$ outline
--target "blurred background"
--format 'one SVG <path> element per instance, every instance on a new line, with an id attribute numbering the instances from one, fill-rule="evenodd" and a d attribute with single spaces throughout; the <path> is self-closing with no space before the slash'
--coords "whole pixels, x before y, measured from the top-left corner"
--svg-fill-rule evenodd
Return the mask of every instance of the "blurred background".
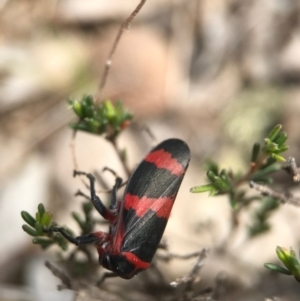
<path id="1" fill-rule="evenodd" d="M 205 194 L 189 194 L 190 187 L 206 183 L 202 164 L 207 157 L 211 157 L 223 167 L 244 171 L 248 168 L 252 144 L 263 138 L 275 124 L 281 123 L 288 134 L 290 148 L 287 154 L 299 158 L 300 135 L 300 2 L 296 0 L 148 0 L 128 31 L 124 33 L 113 62 L 102 96 L 114 101 L 120 99 L 135 116 L 133 124 L 121 134 L 118 144 L 127 150 L 129 163 L 132 169 L 157 142 L 170 137 L 180 137 L 190 145 L 192 160 L 179 194 L 165 234 L 171 251 L 182 254 L 206 247 L 212 249 L 201 274 L 203 287 L 212 286 L 219 272 L 226 273 L 231 282 L 227 291 L 219 300 L 263 300 L 277 296 L 284 300 L 299 300 L 300 287 L 292 278 L 272 275 L 262 267 L 264 262 L 276 261 L 275 249 L 277 245 L 299 249 L 300 210 L 287 204 L 274 213 L 271 231 L 250 241 L 246 240 L 243 230 L 229 246 L 227 255 L 212 251 L 226 238 L 229 228 L 230 207 L 225 197 L 210 198 Z M 0 0 L 0 238 L 0 301 L 33 300 L 75 300 L 72 291 L 57 292 L 56 287 L 59 282 L 44 265 L 45 259 L 56 260 L 56 248 L 43 253 L 22 230 L 21 210 L 35 213 L 38 202 L 42 202 L 55 214 L 55 220 L 76 230 L 69 213 L 80 208 L 80 200 L 73 196 L 82 183 L 71 176 L 74 168 L 70 147 L 72 132 L 68 126 L 75 116 L 68 108 L 67 98 L 97 93 L 107 57 L 120 26 L 140 1 L 94 0 L 22 0 Z M 80 169 L 92 172 L 108 166 L 124 177 L 125 173 L 111 145 L 104 139 L 85 134 L 78 134 L 76 141 L 76 155 Z M 170 281 L 187 273 L 193 265 L 193 261 L 174 261 L 161 265 L 164 276 Z M 142 295 L 143 285 L 127 300 L 158 300 L 150 295 Z M 286 177 L 278 177 L 283 188 L 291 188 L 291 181 Z M 134 282 L 117 280 L 118 285 L 128 291 Z M 142 129 L 146 126 L 153 132 L 154 140 Z M 113 185 L 114 178 L 107 174 L 108 185 Z M 300 194 L 299 187 L 292 186 L 293 192 Z"/>

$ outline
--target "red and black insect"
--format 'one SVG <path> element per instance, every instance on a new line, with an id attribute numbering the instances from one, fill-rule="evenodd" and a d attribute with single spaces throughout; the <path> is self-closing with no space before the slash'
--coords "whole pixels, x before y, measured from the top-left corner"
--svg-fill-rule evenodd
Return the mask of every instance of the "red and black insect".
<path id="1" fill-rule="evenodd" d="M 56 227 L 50 229 L 55 232 L 60 232 L 67 240 L 77 245 L 94 243 L 97 248 L 99 256 L 99 263 L 104 267 L 113 272 L 122 278 L 129 279 L 138 273 L 148 268 L 156 251 L 165 229 L 172 207 L 190 160 L 190 152 L 186 143 L 177 139 L 169 139 L 161 143 L 150 152 L 138 166 L 131 176 L 126 187 L 122 201 L 117 201 L 116 193 L 122 183 L 121 178 L 116 178 L 116 182 L 113 188 L 111 203 L 109 209 L 106 208 L 95 192 L 95 179 L 91 174 L 75 171 L 73 175 L 84 175 L 88 177 L 90 181 L 90 185 L 91 201 L 96 209 L 110 224 L 109 233 L 101 232 L 97 232 L 73 238 L 66 232 L 64 228 Z"/>

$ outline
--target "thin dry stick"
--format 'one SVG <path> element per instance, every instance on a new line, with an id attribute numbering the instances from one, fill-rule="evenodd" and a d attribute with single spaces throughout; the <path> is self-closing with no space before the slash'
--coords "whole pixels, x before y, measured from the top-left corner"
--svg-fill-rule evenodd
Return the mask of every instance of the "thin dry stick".
<path id="1" fill-rule="evenodd" d="M 294 157 L 289 157 L 287 162 L 283 168 L 284 169 L 289 173 L 292 175 L 294 183 L 295 182 L 299 182 L 300 180 L 300 168 L 297 167 L 296 161 Z"/>
<path id="2" fill-rule="evenodd" d="M 185 284 L 187 285 L 186 290 L 189 290 L 192 284 L 196 279 L 198 276 L 199 272 L 202 267 L 204 263 L 204 259 L 207 257 L 208 251 L 208 250 L 204 248 L 199 252 L 198 253 L 198 258 L 194 266 L 190 272 L 187 275 L 180 278 L 170 283 L 171 286 L 176 287 L 181 284 Z"/>
<path id="3" fill-rule="evenodd" d="M 139 4 L 125 21 L 121 26 L 119 31 L 113 44 L 105 64 L 104 71 L 99 87 L 99 90 L 94 98 L 96 103 L 100 101 L 102 92 L 105 85 L 113 58 L 122 36 L 124 31 L 129 29 L 131 24 L 133 20 L 139 12 L 147 0 L 142 0 Z M 79 166 L 76 158 L 75 143 L 76 131 L 75 131 L 70 145 L 74 166 L 76 170 L 79 170 Z M 118 155 L 123 163 L 125 170 L 128 176 L 130 173 L 129 169 L 123 160 L 121 155 L 115 143 L 112 144 L 116 150 Z M 80 179 L 86 188 L 87 187 L 89 190 L 89 186 L 87 183 L 81 176 Z"/>
<path id="4" fill-rule="evenodd" d="M 283 204 L 288 203 L 296 206 L 300 206 L 300 199 L 299 197 L 295 197 L 290 193 L 283 193 L 277 192 L 267 186 L 256 183 L 252 181 L 249 184 L 251 188 L 253 188 L 260 192 L 261 192 L 262 195 L 273 197 L 280 200 Z"/>
<path id="5" fill-rule="evenodd" d="M 78 163 L 76 155 L 76 149 L 75 151 L 76 146 L 75 141 L 76 141 L 75 137 L 76 139 L 77 130 L 74 130 L 71 141 L 70 145 L 71 151 L 74 167 L 75 170 L 79 170 Z"/>
<path id="6" fill-rule="evenodd" d="M 120 41 L 124 31 L 129 29 L 132 22 L 143 6 L 145 4 L 146 0 L 142 0 L 139 4 L 131 14 L 125 21 L 121 26 L 114 42 L 110 51 L 107 59 L 105 64 L 104 71 L 99 87 L 99 89 L 95 97 L 95 101 L 96 103 L 100 101 L 102 92 L 105 85 L 112 62 L 115 53 Z"/>
<path id="7" fill-rule="evenodd" d="M 48 260 L 47 262 L 46 260 L 45 265 L 52 273 L 55 276 L 61 280 L 63 284 L 59 286 L 60 291 L 61 290 L 66 288 L 69 289 L 74 289 L 73 284 L 71 280 L 66 274 L 62 272 L 51 264 Z"/>
<path id="8" fill-rule="evenodd" d="M 77 130 L 74 130 L 71 141 L 70 145 L 71 151 L 74 167 L 75 170 L 79 170 L 79 167 L 76 155 L 76 139 Z M 81 175 L 80 177 L 79 175 L 80 180 L 87 189 L 91 189 L 90 188 L 88 184 Z"/>

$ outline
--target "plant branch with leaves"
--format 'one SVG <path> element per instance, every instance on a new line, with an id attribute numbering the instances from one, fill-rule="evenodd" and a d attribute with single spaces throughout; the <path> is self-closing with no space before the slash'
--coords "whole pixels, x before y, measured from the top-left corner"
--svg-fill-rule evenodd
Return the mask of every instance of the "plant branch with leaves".
<path id="1" fill-rule="evenodd" d="M 231 224 L 231 230 L 225 242 L 221 247 L 222 250 L 227 247 L 240 224 L 239 220 L 240 214 L 254 202 L 258 202 L 259 206 L 251 213 L 252 219 L 252 223 L 248 227 L 248 231 L 249 239 L 267 231 L 271 228 L 268 220 L 270 215 L 274 210 L 278 209 L 281 203 L 287 203 L 300 206 L 300 198 L 295 196 L 289 192 L 278 192 L 267 186 L 273 183 L 272 175 L 279 170 L 286 170 L 292 177 L 293 181 L 299 182 L 300 178 L 300 171 L 293 157 L 289 157 L 287 161 L 282 154 L 288 149 L 287 141 L 288 135 L 282 129 L 282 125 L 276 125 L 264 140 L 263 147 L 260 143 L 255 143 L 252 150 L 250 165 L 249 169 L 246 173 L 241 175 L 230 170 L 220 169 L 216 162 L 208 161 L 207 166 L 207 176 L 209 183 L 191 188 L 191 193 L 198 193 L 209 192 L 210 196 L 227 195 L 232 209 Z M 298 282 L 300 278 L 300 272 L 299 263 L 293 250 L 289 251 L 281 247 L 277 247 L 276 252 L 279 258 L 284 264 L 286 269 L 274 264 L 269 263 L 264 266 L 273 271 L 288 275 L 293 275 Z M 243 184 L 248 184 L 250 188 L 254 189 L 260 194 L 252 195 L 248 195 L 247 190 L 242 187 Z"/>

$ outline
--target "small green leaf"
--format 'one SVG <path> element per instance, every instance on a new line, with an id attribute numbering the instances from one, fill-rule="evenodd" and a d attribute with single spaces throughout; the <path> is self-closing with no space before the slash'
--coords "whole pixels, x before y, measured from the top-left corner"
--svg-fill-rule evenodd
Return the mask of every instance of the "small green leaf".
<path id="1" fill-rule="evenodd" d="M 32 236 L 38 236 L 38 234 L 36 230 L 32 228 L 25 224 L 26 225 L 22 225 L 22 229 L 28 234 Z"/>
<path id="2" fill-rule="evenodd" d="M 287 275 L 292 275 L 290 271 L 276 264 L 269 263 L 265 263 L 264 266 L 266 268 L 275 272 L 276 272 Z"/>
<path id="3" fill-rule="evenodd" d="M 43 238 L 35 238 L 32 240 L 33 244 L 37 244 L 42 245 L 40 246 L 44 249 L 46 249 L 54 243 L 55 242 L 49 239 Z"/>
<path id="4" fill-rule="evenodd" d="M 72 109 L 73 109 L 75 113 L 80 119 L 83 118 L 84 115 L 83 114 L 82 106 L 79 101 L 74 101 L 70 104 L 72 105 Z"/>
<path id="5" fill-rule="evenodd" d="M 277 209 L 279 207 L 280 203 L 276 198 L 270 197 L 268 197 L 263 200 L 261 210 L 263 213 L 264 214 L 268 214 L 270 210 L 271 211 Z"/>
<path id="6" fill-rule="evenodd" d="M 270 225 L 267 222 L 261 221 L 258 220 L 254 225 L 248 227 L 248 232 L 250 237 L 252 237 L 252 238 L 261 234 L 264 233 L 270 229 Z"/>
<path id="7" fill-rule="evenodd" d="M 45 208 L 43 204 L 41 202 L 38 206 L 38 211 L 40 215 L 41 219 L 42 218 L 45 212 Z"/>
<path id="8" fill-rule="evenodd" d="M 43 229 L 43 225 L 39 222 L 36 222 L 35 226 L 36 232 L 37 230 L 38 235 L 42 236 L 44 233 Z"/>
<path id="9" fill-rule="evenodd" d="M 207 175 L 208 179 L 213 183 L 215 182 L 217 176 L 216 175 L 212 170 L 208 170 Z"/>
<path id="10" fill-rule="evenodd" d="M 21 214 L 22 217 L 24 221 L 28 223 L 30 226 L 35 227 L 36 220 L 27 212 L 26 211 L 22 211 Z"/>
<path id="11" fill-rule="evenodd" d="M 260 149 L 260 145 L 259 143 L 255 143 L 253 146 L 251 158 L 251 162 L 256 162 Z"/>
<path id="12" fill-rule="evenodd" d="M 93 210 L 93 206 L 91 202 L 84 202 L 82 205 L 83 210 L 86 216 L 90 214 L 89 213 Z"/>
<path id="13" fill-rule="evenodd" d="M 230 187 L 222 178 L 218 177 L 217 176 L 214 183 L 216 187 L 217 186 L 218 189 L 219 187 L 219 190 L 223 192 L 227 192 L 230 188 Z"/>
<path id="14" fill-rule="evenodd" d="M 223 181 L 227 187 L 228 190 L 230 187 L 230 183 L 228 178 L 227 171 L 224 169 L 222 169 L 219 175 L 220 177 Z"/>
<path id="15" fill-rule="evenodd" d="M 229 201 L 230 201 L 231 208 L 234 210 L 237 209 L 237 203 L 238 205 L 237 199 L 233 196 L 235 195 L 230 195 Z"/>
<path id="16" fill-rule="evenodd" d="M 41 218 L 40 213 L 38 212 L 36 212 L 36 222 L 40 222 Z"/>
<path id="17" fill-rule="evenodd" d="M 209 192 L 211 196 L 212 195 L 213 195 L 217 193 L 217 191 L 214 185 L 212 184 L 206 184 L 208 185 L 203 185 L 194 187 L 190 189 L 190 192 L 195 193 Z"/>
<path id="18" fill-rule="evenodd" d="M 295 252 L 291 252 L 287 249 L 279 246 L 277 246 L 276 251 L 278 257 L 292 274 L 295 275 L 296 275 L 295 273 L 299 272 L 300 269 L 300 265 L 297 258 L 294 256 Z"/>
<path id="19" fill-rule="evenodd" d="M 52 214 L 48 212 L 45 212 L 42 217 L 41 222 L 42 226 L 44 226 L 48 227 L 51 222 L 52 218 Z"/>
<path id="20" fill-rule="evenodd" d="M 277 137 L 278 134 L 282 128 L 282 125 L 279 124 L 275 126 L 271 131 L 267 137 L 269 139 L 271 140 L 269 141 L 274 141 Z"/>
<path id="21" fill-rule="evenodd" d="M 72 212 L 72 216 L 78 224 L 80 226 L 81 230 L 84 230 L 85 226 L 85 224 L 83 220 L 81 218 L 78 213 L 74 212 Z"/>
<path id="22" fill-rule="evenodd" d="M 223 193 L 229 190 L 230 189 L 230 185 L 225 171 L 223 171 L 222 176 L 224 178 L 222 178 L 214 173 L 212 170 L 210 170 L 207 172 L 207 176 L 210 181 L 211 181 L 215 188 L 215 190 L 219 190 Z"/>
<path id="23" fill-rule="evenodd" d="M 287 145 L 281 145 L 279 148 L 278 152 L 281 153 L 282 153 L 288 150 L 289 148 L 289 146 Z"/>
<path id="24" fill-rule="evenodd" d="M 285 158 L 281 156 L 274 153 L 272 153 L 271 156 L 272 158 L 280 162 L 284 162 L 287 160 Z"/>
<path id="25" fill-rule="evenodd" d="M 79 101 L 69 100 L 70 105 L 79 119 L 76 123 L 72 123 L 71 127 L 76 130 L 80 130 L 99 135 L 105 134 L 108 140 L 113 140 L 120 133 L 121 129 L 125 128 L 126 126 L 132 118 L 132 115 L 125 110 L 120 102 L 114 104 L 110 101 L 106 100 L 101 103 L 94 102 L 93 96 L 84 95 Z"/>
<path id="26" fill-rule="evenodd" d="M 277 138 L 273 141 L 279 145 L 284 145 L 284 144 L 287 140 L 288 139 L 288 135 L 284 132 L 282 132 L 276 137 Z"/>
<path id="27" fill-rule="evenodd" d="M 281 165 L 277 163 L 272 163 L 274 164 L 269 165 L 264 168 L 259 170 L 250 176 L 250 180 L 258 181 L 262 178 L 269 174 L 279 170 L 281 170 Z"/>
<path id="28" fill-rule="evenodd" d="M 66 239 L 61 235 L 58 233 L 56 233 L 55 237 L 54 235 L 55 243 L 57 243 L 62 250 L 65 251 L 68 249 L 68 243 Z"/>
<path id="29" fill-rule="evenodd" d="M 278 151 L 278 144 L 275 143 L 270 140 L 271 139 L 266 138 L 265 140 L 265 144 L 263 148 L 263 152 L 264 151 L 267 153 L 271 153 L 277 151 Z"/>
<path id="30" fill-rule="evenodd" d="M 116 116 L 116 111 L 114 107 L 110 101 L 108 100 L 107 99 L 104 103 L 104 107 L 106 111 L 107 117 L 110 120 L 114 119 Z"/>

